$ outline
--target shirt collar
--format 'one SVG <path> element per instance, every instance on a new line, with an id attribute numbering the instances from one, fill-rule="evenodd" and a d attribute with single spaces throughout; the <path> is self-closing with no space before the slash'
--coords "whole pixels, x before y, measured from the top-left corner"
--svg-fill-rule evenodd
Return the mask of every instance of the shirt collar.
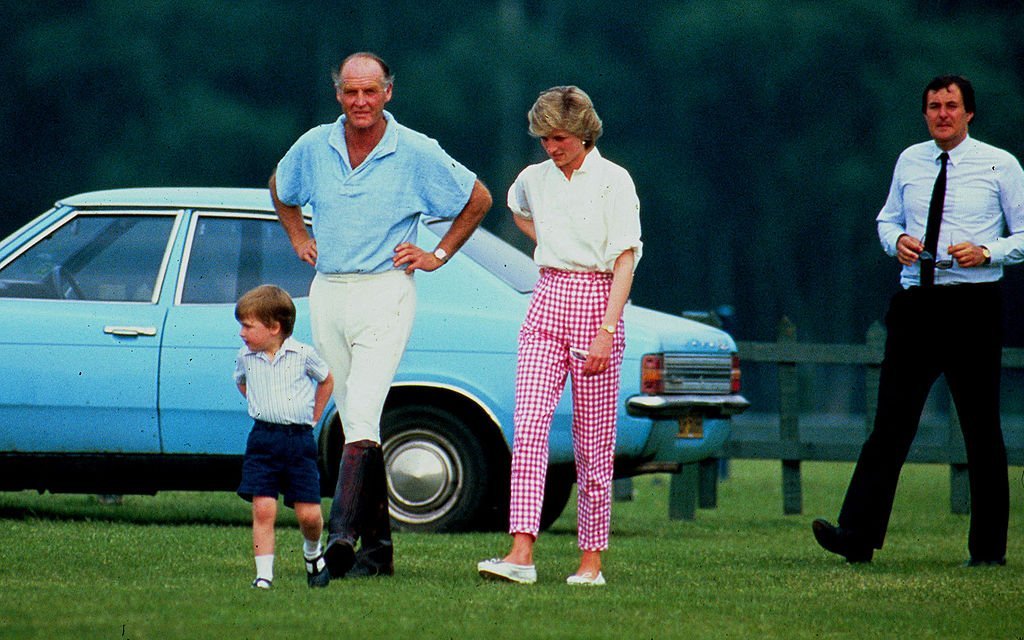
<path id="1" fill-rule="evenodd" d="M 387 155 L 393 153 L 397 150 L 398 136 L 398 124 L 391 113 L 384 109 L 383 116 L 388 124 L 383 137 L 368 157 Z M 344 125 L 347 118 L 343 113 L 335 122 L 328 138 L 329 144 L 333 147 L 347 160 L 348 156 L 347 147 L 345 141 L 345 134 Z"/>
<path id="2" fill-rule="evenodd" d="M 601 157 L 601 155 L 596 146 L 584 155 L 584 159 L 579 168 L 573 171 L 573 175 L 580 174 L 586 174 L 593 165 L 598 162 Z M 559 168 L 558 170 L 559 174 L 565 179 L 564 172 L 563 174 Z M 549 161 L 554 167 L 554 162 L 550 160 Z"/>
<path id="3" fill-rule="evenodd" d="M 291 336 L 285 339 L 275 355 L 275 360 L 279 358 L 283 352 L 299 352 L 299 349 L 294 338 Z M 245 355 L 257 356 L 269 360 L 269 358 L 265 352 L 252 350 L 247 348 Z"/>
<path id="4" fill-rule="evenodd" d="M 597 147 L 595 146 L 585 155 L 584 160 L 577 172 L 585 173 L 589 170 L 591 165 L 598 162 L 601 157 L 601 155 Z"/>
<path id="5" fill-rule="evenodd" d="M 973 140 L 968 134 L 964 140 L 951 150 L 947 152 L 949 155 L 949 164 L 955 166 L 963 159 L 973 145 Z M 941 154 L 945 152 L 933 140 L 933 150 L 932 157 L 935 163 L 939 164 Z"/>

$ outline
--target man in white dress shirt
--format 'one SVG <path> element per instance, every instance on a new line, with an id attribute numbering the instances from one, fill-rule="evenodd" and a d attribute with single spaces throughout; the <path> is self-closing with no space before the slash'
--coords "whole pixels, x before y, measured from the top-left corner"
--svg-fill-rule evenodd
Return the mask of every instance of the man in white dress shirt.
<path id="1" fill-rule="evenodd" d="M 1002 340 L 1002 298 L 999 284 L 1004 266 L 1024 261 L 1024 174 L 1018 161 L 1007 152 L 969 137 L 968 128 L 976 113 L 972 83 L 960 76 L 939 76 L 925 87 L 922 108 L 932 140 L 906 148 L 897 161 L 888 198 L 876 220 L 883 249 L 901 263 L 901 290 L 893 296 L 886 319 L 888 333 L 881 373 L 875 427 L 862 448 L 836 527 L 821 518 L 812 524 L 819 545 L 853 563 L 871 561 L 874 550 L 882 548 L 899 476 L 917 430 L 923 407 L 931 388 L 940 374 L 945 376 L 959 416 L 966 447 L 971 499 L 968 567 L 1005 565 L 1009 504 L 1007 458 L 1001 430 L 999 404 Z"/>

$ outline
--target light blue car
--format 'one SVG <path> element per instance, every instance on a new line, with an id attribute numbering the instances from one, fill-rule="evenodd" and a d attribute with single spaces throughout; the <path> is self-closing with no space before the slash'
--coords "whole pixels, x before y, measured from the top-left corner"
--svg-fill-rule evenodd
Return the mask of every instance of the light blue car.
<path id="1" fill-rule="evenodd" d="M 310 343 L 307 294 L 314 270 L 296 258 L 263 189 L 183 188 L 107 190 L 68 197 L 0 243 L 0 489 L 95 493 L 152 493 L 162 490 L 235 490 L 250 422 L 231 375 L 240 341 L 232 307 L 239 296 L 260 283 L 274 283 L 290 291 L 297 304 L 296 338 Z M 506 524 L 517 335 L 538 270 L 530 258 L 481 228 L 444 269 L 417 274 L 419 307 L 414 332 L 389 396 L 382 422 L 392 517 L 400 529 L 430 531 L 502 527 Z M 735 341 L 720 329 L 628 304 L 625 315 L 628 346 L 623 371 L 615 470 L 621 478 L 716 456 L 729 434 L 729 417 L 748 407 L 740 393 Z M 574 482 L 570 403 L 565 396 L 554 418 L 544 522 L 549 525 L 564 508 Z M 332 495 L 344 435 L 333 405 L 317 427 L 324 495 Z M 426 220 L 420 226 L 421 246 L 433 247 L 446 228 L 446 222 Z"/>

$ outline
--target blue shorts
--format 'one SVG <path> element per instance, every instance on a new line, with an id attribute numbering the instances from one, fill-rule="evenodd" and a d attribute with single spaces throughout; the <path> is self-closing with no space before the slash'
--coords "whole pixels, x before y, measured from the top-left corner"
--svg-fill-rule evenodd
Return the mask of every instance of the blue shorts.
<path id="1" fill-rule="evenodd" d="M 276 498 L 283 493 L 285 505 L 293 508 L 295 502 L 320 504 L 321 500 L 316 445 L 311 428 L 299 425 L 278 425 L 257 420 L 249 435 L 242 467 L 242 478 L 237 494 L 250 502 L 254 496 Z"/>

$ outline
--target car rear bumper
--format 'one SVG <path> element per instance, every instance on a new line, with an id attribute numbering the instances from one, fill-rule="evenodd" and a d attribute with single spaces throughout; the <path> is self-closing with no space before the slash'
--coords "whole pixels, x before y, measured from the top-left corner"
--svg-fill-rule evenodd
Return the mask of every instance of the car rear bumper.
<path id="1" fill-rule="evenodd" d="M 626 402 L 628 415 L 657 419 L 679 417 L 696 414 L 708 418 L 724 418 L 741 413 L 751 405 L 744 396 L 738 394 L 720 395 L 698 394 L 687 394 L 683 395 L 663 395 L 653 396 L 639 395 L 630 397 Z"/>

